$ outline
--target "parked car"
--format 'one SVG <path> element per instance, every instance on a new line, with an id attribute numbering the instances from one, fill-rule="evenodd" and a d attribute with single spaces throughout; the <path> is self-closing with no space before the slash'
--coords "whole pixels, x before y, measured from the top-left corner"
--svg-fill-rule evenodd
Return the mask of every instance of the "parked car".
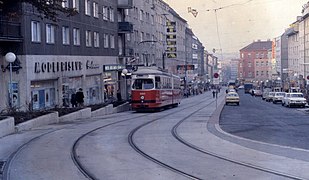
<path id="1" fill-rule="evenodd" d="M 240 100 L 239 95 L 235 92 L 229 92 L 228 94 L 227 92 L 225 99 L 225 103 L 226 105 L 234 103 L 237 105 L 239 105 Z"/>
<path id="2" fill-rule="evenodd" d="M 302 93 L 286 93 L 283 99 L 282 106 L 292 107 L 293 106 L 305 107 L 306 103 L 307 104 L 306 100 L 303 95 Z"/>
<path id="3" fill-rule="evenodd" d="M 265 99 L 267 102 L 271 102 L 273 99 L 274 94 L 275 96 L 275 92 L 268 92 L 265 98 Z"/>
<path id="4" fill-rule="evenodd" d="M 254 96 L 258 96 L 262 97 L 262 91 L 260 90 L 254 90 L 253 93 L 254 91 Z"/>
<path id="5" fill-rule="evenodd" d="M 275 104 L 278 102 L 282 103 L 282 101 L 286 93 L 284 92 L 275 92 L 275 93 L 272 99 L 272 102 Z"/>

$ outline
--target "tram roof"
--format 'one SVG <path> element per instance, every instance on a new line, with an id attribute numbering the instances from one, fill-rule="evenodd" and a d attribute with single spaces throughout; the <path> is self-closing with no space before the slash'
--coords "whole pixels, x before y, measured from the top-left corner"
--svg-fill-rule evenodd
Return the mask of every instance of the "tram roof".
<path id="1" fill-rule="evenodd" d="M 177 76 L 176 76 L 170 73 L 165 72 L 159 69 L 157 68 L 159 67 L 138 67 L 138 70 L 132 73 L 132 75 L 140 75 L 144 74 L 153 75 L 161 75 L 172 76 L 179 77 Z"/>

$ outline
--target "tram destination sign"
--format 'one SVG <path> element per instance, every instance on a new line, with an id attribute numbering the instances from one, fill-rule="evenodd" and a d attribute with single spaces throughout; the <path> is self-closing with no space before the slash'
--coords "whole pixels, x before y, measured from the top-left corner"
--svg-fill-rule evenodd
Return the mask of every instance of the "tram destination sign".
<path id="1" fill-rule="evenodd" d="M 103 65 L 103 72 L 114 71 L 119 71 L 125 69 L 125 65 L 117 64 L 112 64 L 108 65 Z"/>

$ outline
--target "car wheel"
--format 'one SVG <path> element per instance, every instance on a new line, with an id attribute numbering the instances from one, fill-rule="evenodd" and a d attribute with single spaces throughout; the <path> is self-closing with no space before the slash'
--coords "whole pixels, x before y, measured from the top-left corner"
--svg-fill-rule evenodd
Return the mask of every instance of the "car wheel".
<path id="1" fill-rule="evenodd" d="M 281 105 L 284 106 L 285 106 L 283 102 Z"/>
<path id="2" fill-rule="evenodd" d="M 237 106 L 239 106 L 239 102 L 238 101 Z"/>
<path id="3" fill-rule="evenodd" d="M 225 105 L 228 105 L 228 103 L 225 103 Z"/>

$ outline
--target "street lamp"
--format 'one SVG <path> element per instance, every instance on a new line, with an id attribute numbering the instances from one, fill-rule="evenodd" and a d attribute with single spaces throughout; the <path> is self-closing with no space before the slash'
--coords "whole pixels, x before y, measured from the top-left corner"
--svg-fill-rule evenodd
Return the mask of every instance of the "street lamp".
<path id="1" fill-rule="evenodd" d="M 127 80 L 126 75 L 128 74 L 128 70 L 126 68 L 122 70 L 122 74 L 124 75 L 125 81 L 125 100 L 127 100 Z"/>
<path id="2" fill-rule="evenodd" d="M 14 53 L 10 52 L 9 52 L 5 55 L 5 59 L 10 65 L 10 82 L 9 84 L 10 88 L 9 86 L 10 102 L 10 107 L 14 106 L 13 105 L 13 94 L 12 79 L 12 64 L 16 59 L 16 55 Z"/>

